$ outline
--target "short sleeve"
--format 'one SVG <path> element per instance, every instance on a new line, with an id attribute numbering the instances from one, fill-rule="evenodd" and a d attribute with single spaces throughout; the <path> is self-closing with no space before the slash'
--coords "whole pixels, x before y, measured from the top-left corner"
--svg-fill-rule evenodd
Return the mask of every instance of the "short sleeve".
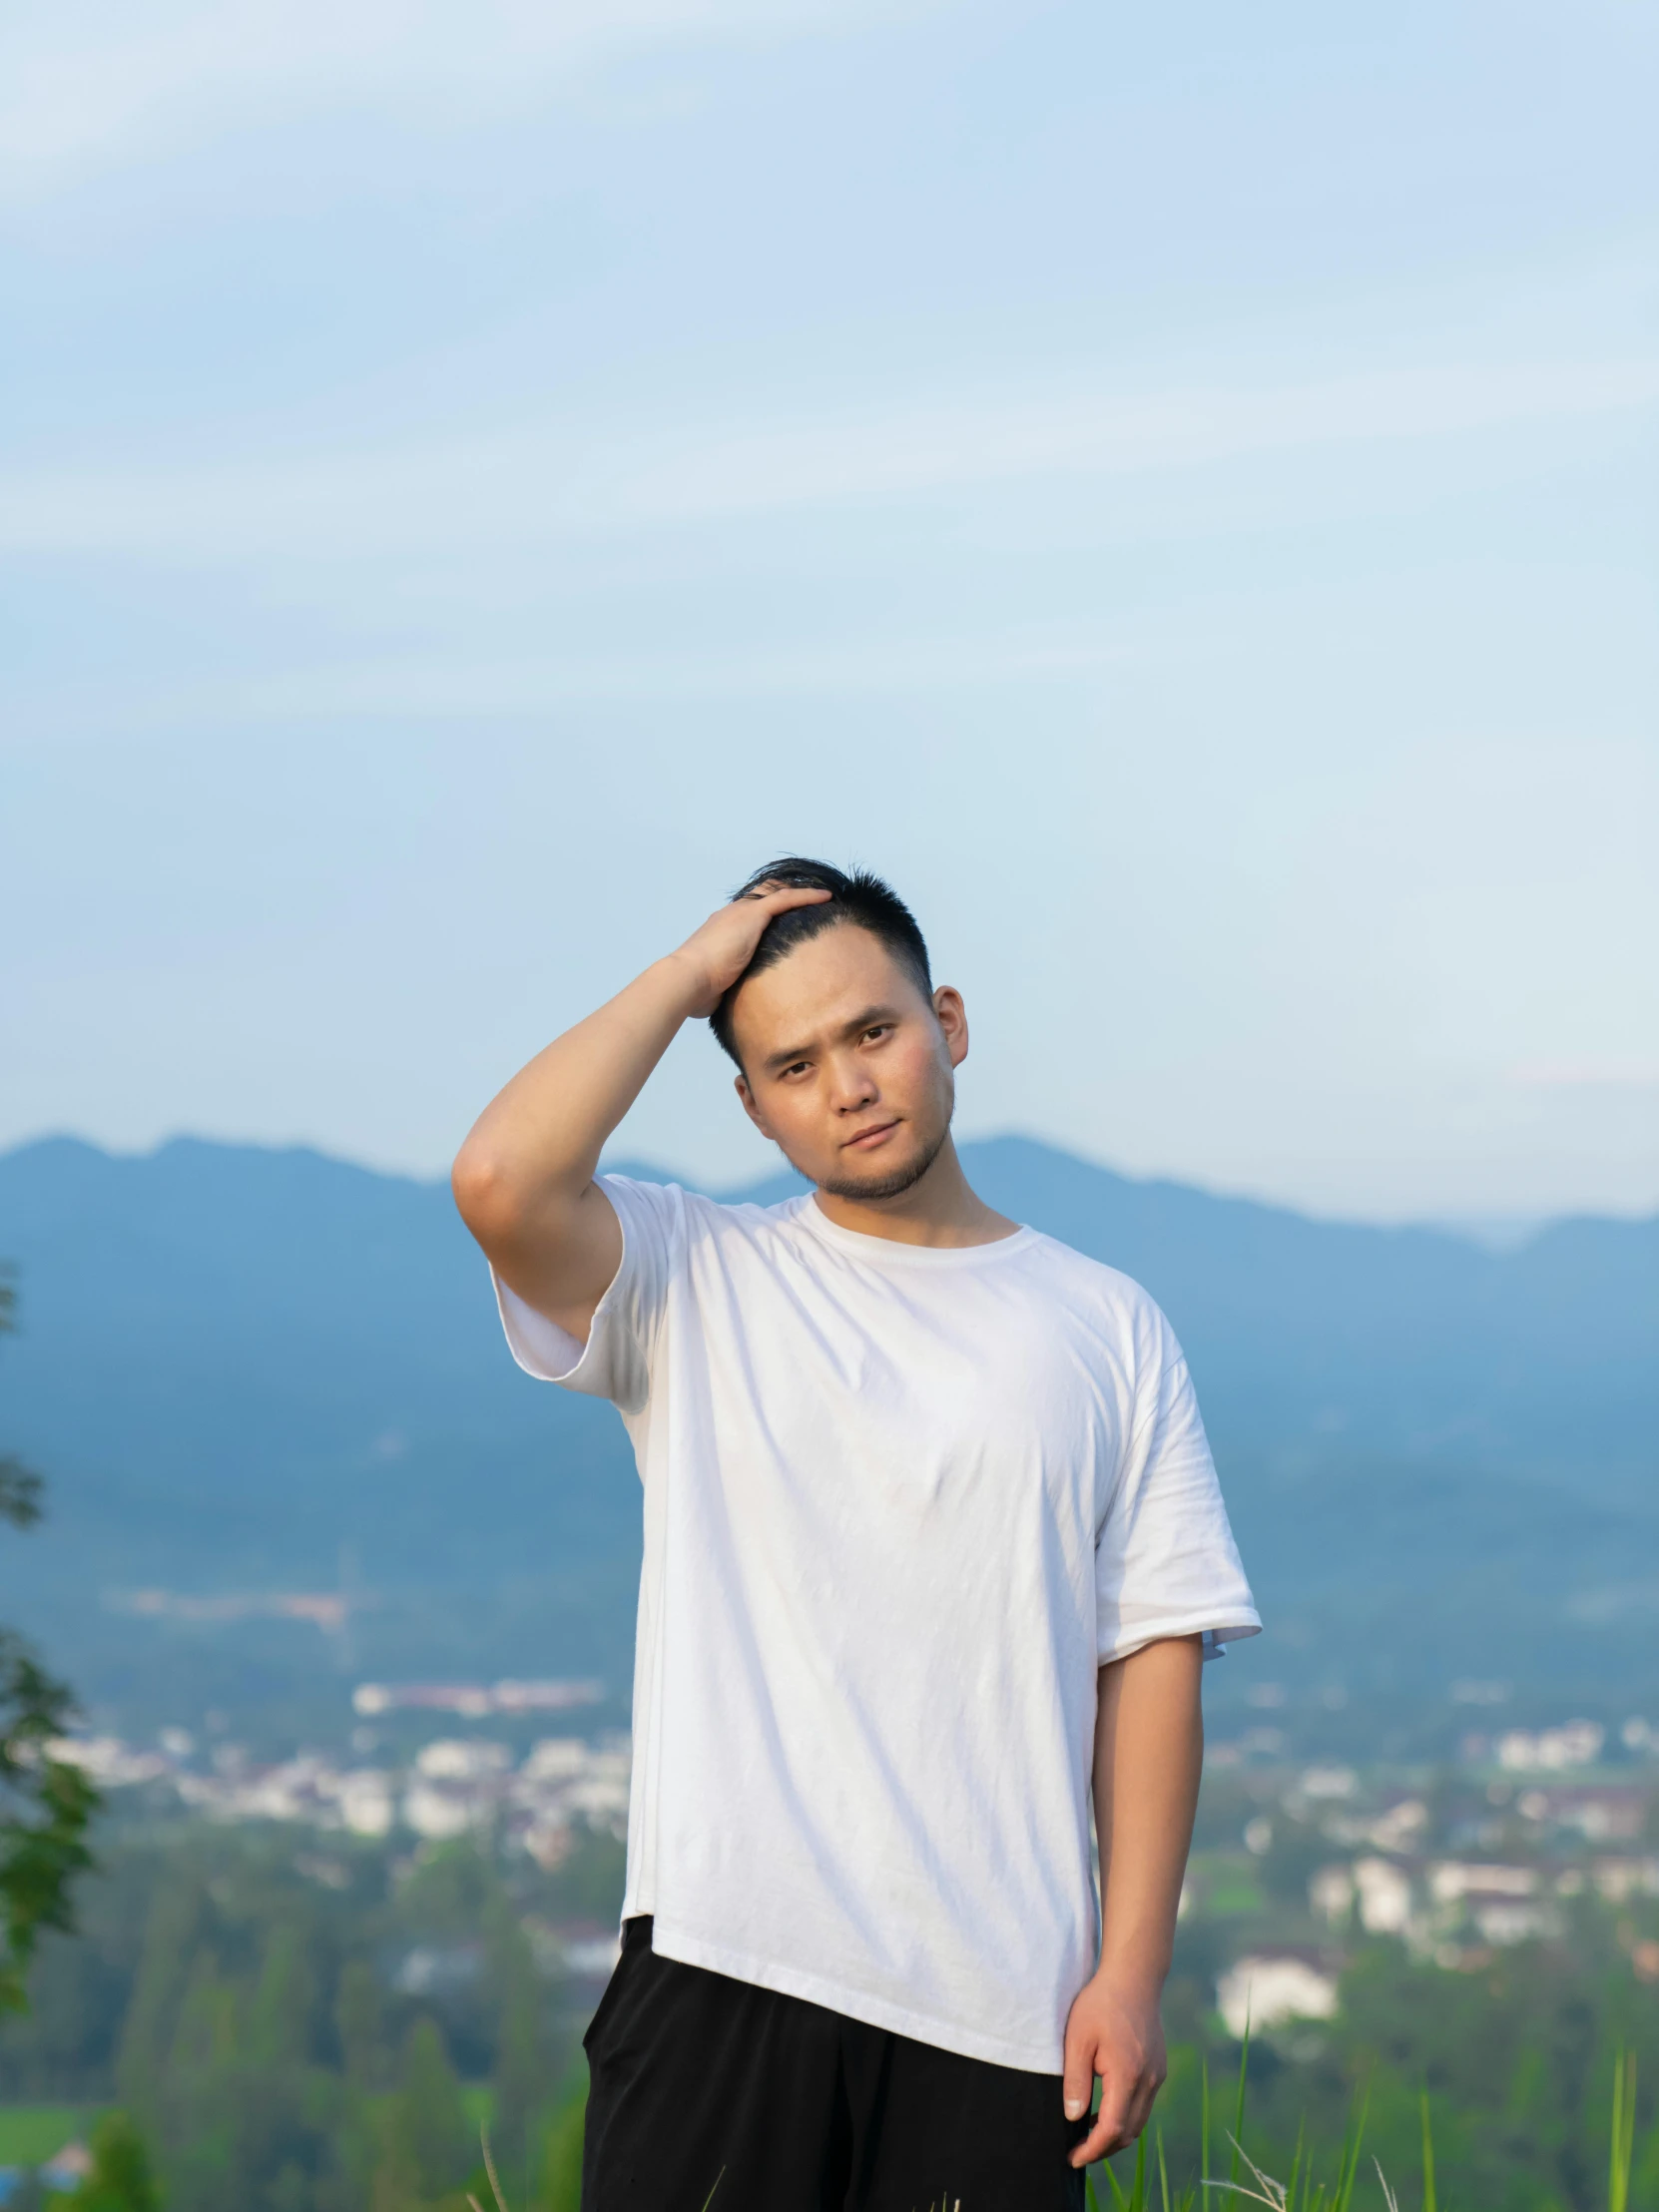
<path id="1" fill-rule="evenodd" d="M 1097 1653 L 1101 1665 L 1124 1657 L 1145 1644 L 1168 1637 L 1203 1635 L 1206 1657 L 1218 1654 L 1223 1642 L 1260 1632 L 1261 1624 L 1231 1530 L 1187 1364 L 1166 1318 L 1149 1302 L 1138 1344 L 1133 1427 L 1115 1487 L 1096 1541 Z"/>
<path id="2" fill-rule="evenodd" d="M 597 1179 L 616 1214 L 623 1236 L 623 1258 L 596 1311 L 585 1346 L 513 1292 L 492 1270 L 501 1320 L 513 1358 L 528 1375 L 581 1392 L 610 1399 L 625 1413 L 639 1412 L 649 1395 L 651 1364 L 673 1277 L 681 1263 L 685 1244 L 684 1193 L 677 1187 L 638 1182 L 617 1175 Z"/>

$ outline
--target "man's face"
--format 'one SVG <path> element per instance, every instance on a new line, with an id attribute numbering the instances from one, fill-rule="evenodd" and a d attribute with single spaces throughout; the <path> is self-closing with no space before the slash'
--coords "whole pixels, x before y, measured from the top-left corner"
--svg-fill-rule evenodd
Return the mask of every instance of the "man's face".
<path id="1" fill-rule="evenodd" d="M 807 1179 L 837 1196 L 873 1200 L 898 1194 L 926 1171 L 948 1132 L 954 1096 L 953 1072 L 967 1053 L 967 1029 L 959 994 L 946 986 L 929 1001 L 909 973 L 878 939 L 856 924 L 840 922 L 742 984 L 733 1009 L 733 1036 L 744 1071 L 736 1086 L 753 1120 Z"/>

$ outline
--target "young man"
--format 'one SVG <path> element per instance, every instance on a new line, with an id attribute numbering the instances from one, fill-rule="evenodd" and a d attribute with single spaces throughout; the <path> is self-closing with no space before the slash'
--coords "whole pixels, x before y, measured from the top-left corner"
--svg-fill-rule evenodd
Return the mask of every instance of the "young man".
<path id="1" fill-rule="evenodd" d="M 481 1116 L 454 1166 L 459 1209 L 491 1262 L 513 1355 L 532 1374 L 615 1401 L 632 1436 L 644 1484 L 645 1549 L 636 1650 L 634 1764 L 623 1956 L 591 2027 L 583 2212 L 1046 2212 L 1083 2203 L 1083 2166 L 1138 2134 L 1165 2073 L 1159 2012 L 1201 1768 L 1200 1663 L 1206 1647 L 1258 1630 L 1179 1345 L 1152 1300 L 1125 1277 L 993 1212 L 969 1187 L 950 1138 L 955 1072 L 969 1049 L 961 995 L 934 984 L 911 913 L 878 878 L 789 858 L 762 871 L 679 948 L 532 1060 Z M 601 1151 L 683 1022 L 705 1016 L 734 1060 L 743 1107 L 816 1190 L 768 1210 L 596 1174 Z M 1105 1900 L 1098 1920 L 1090 1835 L 1091 1785 Z"/>

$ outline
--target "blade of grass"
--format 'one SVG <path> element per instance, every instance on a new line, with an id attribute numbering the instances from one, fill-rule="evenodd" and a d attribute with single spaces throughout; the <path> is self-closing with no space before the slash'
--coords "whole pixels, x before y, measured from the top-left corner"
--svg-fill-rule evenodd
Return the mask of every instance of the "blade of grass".
<path id="1" fill-rule="evenodd" d="M 483 2162 L 493 2195 L 496 2212 L 509 2212 L 493 2162 L 489 2142 L 488 2128 L 486 2123 L 479 2128 Z M 469 2191 L 466 2195 L 466 2200 L 473 2212 L 483 2212 L 476 2197 Z"/>
<path id="2" fill-rule="evenodd" d="M 1340 2163 L 1337 2186 L 1332 2202 L 1331 2212 L 1349 2212 L 1358 2175 L 1366 2123 L 1369 2112 L 1369 2086 L 1363 2097 L 1359 2097 L 1350 2134 L 1345 2135 L 1344 2156 Z"/>
<path id="3" fill-rule="evenodd" d="M 1299 2126 L 1290 2177 L 1285 2196 L 1286 2212 L 1298 2212 L 1299 2186 L 1306 2180 L 1305 2167 L 1306 2153 L 1304 2120 Z"/>
<path id="4" fill-rule="evenodd" d="M 1422 2212 L 1437 2212 L 1431 2122 L 1428 2096 L 1425 2088 L 1420 2096 L 1423 2189 Z"/>
<path id="5" fill-rule="evenodd" d="M 1245 2029 L 1241 2047 L 1234 2127 L 1232 2133 L 1233 2153 L 1230 2163 L 1228 2181 L 1229 2185 L 1228 2212 L 1233 2212 L 1234 2196 L 1238 2181 L 1242 2144 L 1251 2034 L 1251 2021 L 1247 2005 Z"/>
<path id="6" fill-rule="evenodd" d="M 1269 2212 L 1284 2212 L 1284 2196 L 1279 2184 L 1270 2182 L 1269 2187 L 1274 2193 L 1268 2194 L 1241 2187 L 1238 2193 L 1250 2203 L 1258 2203 L 1267 2207 Z M 1224 2182 L 1214 2181 L 1209 2186 L 1217 2188 L 1227 2187 Z"/>
<path id="7" fill-rule="evenodd" d="M 1609 2212 L 1628 2212 L 1636 2110 L 1636 2057 L 1634 2052 L 1621 2049 L 1615 2057 L 1609 2177 Z"/>
<path id="8" fill-rule="evenodd" d="M 1161 2128 L 1157 2131 L 1156 2142 L 1162 2212 L 1171 2212 L 1169 2186 L 1163 2138 Z"/>
<path id="9" fill-rule="evenodd" d="M 1207 2183 L 1210 2177 L 1210 2089 L 1207 2053 L 1202 2062 L 1201 2079 L 1201 2183 Z"/>
<path id="10" fill-rule="evenodd" d="M 505 2200 L 492 2156 L 487 2124 L 480 2127 L 480 2136 L 483 2161 L 498 2212 L 509 2212 Z"/>
<path id="11" fill-rule="evenodd" d="M 1266 2204 L 1275 2212 L 1286 2212 L 1287 2193 L 1284 2186 L 1265 2175 L 1250 2155 L 1234 2136 L 1235 2148 L 1243 2158 L 1258 2186 L 1256 2191 L 1239 2187 L 1237 2191 L 1251 2201 Z M 1226 2186 L 1232 2192 L 1235 2184 L 1216 2181 L 1208 2185 L 1219 2189 Z"/>

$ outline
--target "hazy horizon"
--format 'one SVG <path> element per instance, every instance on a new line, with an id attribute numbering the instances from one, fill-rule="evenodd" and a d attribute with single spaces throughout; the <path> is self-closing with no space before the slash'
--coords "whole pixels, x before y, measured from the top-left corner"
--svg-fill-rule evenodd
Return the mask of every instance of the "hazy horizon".
<path id="1" fill-rule="evenodd" d="M 1500 1254 L 1517 1250 L 1543 1229 L 1568 1219 L 1605 1220 L 1637 1223 L 1659 1218 L 1659 1208 L 1604 1209 L 1559 1213 L 1479 1213 L 1408 1216 L 1373 1216 L 1300 1207 L 1265 1192 L 1218 1186 L 1193 1178 L 1133 1174 L 1105 1156 L 1015 1127 L 954 1131 L 962 1146 L 1008 1139 L 1048 1146 L 1090 1167 L 1132 1183 L 1166 1183 L 1223 1201 L 1237 1201 L 1301 1215 L 1310 1221 L 1336 1226 L 1420 1228 L 1441 1231 Z M 114 1160 L 146 1160 L 178 1142 L 264 1152 L 302 1151 L 338 1165 L 437 1189 L 447 1185 L 447 1168 L 428 1174 L 383 1165 L 305 1140 L 249 1139 L 181 1128 L 134 1147 L 104 1144 L 72 1128 L 47 1128 L 0 1146 L 0 1161 L 38 1146 L 61 1142 L 87 1145 Z M 718 1197 L 738 1197 L 774 1176 L 795 1172 L 777 1151 L 737 1179 L 701 1177 L 677 1163 L 613 1141 L 602 1156 L 600 1173 L 645 1170 Z"/>

